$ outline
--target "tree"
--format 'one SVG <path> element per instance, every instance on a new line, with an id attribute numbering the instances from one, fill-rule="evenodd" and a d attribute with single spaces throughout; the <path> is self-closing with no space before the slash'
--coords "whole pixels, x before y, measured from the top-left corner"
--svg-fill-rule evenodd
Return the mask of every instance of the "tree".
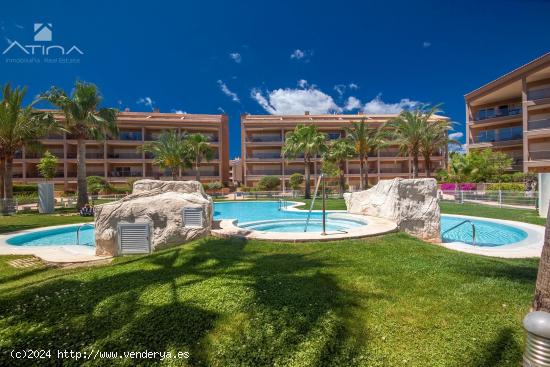
<path id="1" fill-rule="evenodd" d="M 365 170 L 365 163 L 368 163 L 368 156 L 370 151 L 379 149 L 385 145 L 383 130 L 383 126 L 376 128 L 369 126 L 363 119 L 359 122 L 352 122 L 350 127 L 346 129 L 347 138 L 355 148 L 355 154 L 359 157 L 360 165 L 360 189 L 368 188 L 368 164 Z"/>
<path id="2" fill-rule="evenodd" d="M 429 130 L 430 119 L 439 112 L 439 105 L 432 107 L 425 105 L 413 110 L 405 110 L 400 113 L 399 116 L 389 121 L 388 125 L 389 129 L 388 131 L 399 148 L 402 155 L 408 156 L 412 157 L 412 174 L 413 178 L 417 178 L 419 169 L 419 156 L 421 155 L 422 143 L 424 136 Z"/>
<path id="3" fill-rule="evenodd" d="M 263 176 L 258 183 L 258 188 L 261 190 L 267 191 L 271 191 L 278 187 L 280 185 L 281 181 L 278 177 L 274 176 Z"/>
<path id="4" fill-rule="evenodd" d="M 185 137 L 185 141 L 187 146 L 187 150 L 189 155 L 192 160 L 195 169 L 196 181 L 200 181 L 200 172 L 199 167 L 203 159 L 210 161 L 213 157 L 214 153 L 213 149 L 206 136 L 202 134 L 198 133 L 199 134 L 190 134 Z"/>
<path id="5" fill-rule="evenodd" d="M 163 133 L 159 136 L 158 140 L 145 143 L 145 144 L 138 149 L 154 154 L 153 164 L 165 169 L 169 169 L 171 172 L 173 181 L 177 180 L 179 168 L 185 168 L 190 166 L 188 146 L 185 138 L 183 137 L 174 130 L 170 130 Z"/>
<path id="6" fill-rule="evenodd" d="M 42 94 L 41 98 L 49 102 L 60 109 L 64 116 L 64 120 L 65 128 L 72 137 L 77 140 L 77 190 L 78 194 L 77 203 L 77 208 L 80 209 L 88 202 L 86 172 L 86 148 L 85 141 L 91 139 L 99 141 L 104 141 L 108 135 L 118 135 L 117 120 L 118 111 L 116 109 L 99 107 L 102 101 L 102 97 L 98 89 L 94 84 L 77 81 L 73 90 L 70 96 L 61 89 L 53 86 L 49 91 Z"/>
<path id="7" fill-rule="evenodd" d="M 300 186 L 304 181 L 304 177 L 302 174 L 298 173 L 294 173 L 290 176 L 289 180 L 289 184 L 290 186 L 293 190 L 297 190 L 301 187 Z"/>
<path id="8" fill-rule="evenodd" d="M 535 289 L 535 293 L 533 303 L 533 309 L 536 311 L 543 311 L 550 312 L 550 208 L 549 210 L 545 233 L 545 237 L 542 252 L 540 257 Z"/>
<path id="9" fill-rule="evenodd" d="M 282 149 L 282 153 L 289 158 L 294 158 L 303 153 L 303 157 L 305 166 L 305 198 L 311 198 L 310 164 L 313 158 L 325 152 L 327 148 L 326 143 L 327 135 L 318 131 L 318 128 L 314 125 L 306 125 L 300 124 L 292 131 L 287 133 L 286 136 L 285 142 Z"/>
<path id="10" fill-rule="evenodd" d="M 433 120 L 426 122 L 426 129 L 420 140 L 420 152 L 424 159 L 426 177 L 431 177 L 431 157 L 437 152 L 443 149 L 446 149 L 449 144 L 456 145 L 460 145 L 460 143 L 454 139 L 450 139 L 447 132 L 452 129 L 451 123 L 447 120 Z"/>
<path id="11" fill-rule="evenodd" d="M 55 177 L 57 169 L 58 162 L 58 158 L 48 151 L 46 151 L 43 155 L 39 162 L 37 166 L 39 172 L 45 179 L 50 180 Z"/>
<path id="12" fill-rule="evenodd" d="M 0 176 L 2 183 L 2 187 L 1 198 L 10 199 L 13 197 L 13 160 L 16 153 L 24 147 L 29 151 L 34 150 L 39 150 L 41 146 L 38 139 L 44 136 L 50 131 L 58 129 L 59 127 L 50 113 L 35 110 L 34 106 L 37 101 L 33 102 L 27 106 L 23 108 L 23 100 L 26 94 L 27 88 L 23 88 L 17 87 L 13 89 L 8 82 L 2 89 L 2 98 L 0 102 Z"/>
<path id="13" fill-rule="evenodd" d="M 93 194 L 98 194 L 99 192 L 108 190 L 112 187 L 111 186 L 107 181 L 105 178 L 98 176 L 91 176 L 87 177 L 87 184 L 89 192 Z"/>
<path id="14" fill-rule="evenodd" d="M 485 149 L 481 150 L 476 150 L 470 151 L 467 155 L 467 160 L 468 158 L 475 169 L 470 176 L 469 179 L 474 182 L 500 182 L 502 176 L 505 172 L 513 163 L 513 159 L 503 152 L 497 151 L 493 151 L 490 149 Z"/>
<path id="15" fill-rule="evenodd" d="M 345 190 L 345 162 L 349 159 L 354 158 L 356 151 L 354 145 L 347 139 L 343 139 L 341 140 L 337 140 L 331 144 L 324 158 L 328 161 L 332 162 L 338 166 L 339 186 L 339 193 L 342 197 Z"/>

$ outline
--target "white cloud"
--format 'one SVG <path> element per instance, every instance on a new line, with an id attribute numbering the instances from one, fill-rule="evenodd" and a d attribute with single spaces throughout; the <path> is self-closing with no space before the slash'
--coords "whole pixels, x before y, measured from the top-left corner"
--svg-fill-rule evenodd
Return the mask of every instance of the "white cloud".
<path id="1" fill-rule="evenodd" d="M 449 138 L 452 139 L 456 139 L 454 140 L 462 138 L 465 135 L 461 132 L 457 132 L 449 134 Z"/>
<path id="2" fill-rule="evenodd" d="M 423 41 L 422 46 L 424 48 L 428 48 L 432 45 L 431 42 L 427 41 Z"/>
<path id="3" fill-rule="evenodd" d="M 171 109 L 172 114 L 173 113 L 180 114 L 187 114 L 187 112 L 180 109 Z"/>
<path id="4" fill-rule="evenodd" d="M 455 152 L 462 153 L 466 153 L 466 144 L 458 145 L 453 144 L 449 144 L 448 146 L 449 152 Z"/>
<path id="5" fill-rule="evenodd" d="M 232 99 L 232 101 L 236 102 L 240 102 L 240 100 L 237 94 L 231 91 L 228 87 L 222 80 L 218 80 L 217 82 L 219 86 L 221 91 L 226 95 Z"/>
<path id="6" fill-rule="evenodd" d="M 355 90 L 359 88 L 357 84 L 355 83 L 351 83 L 350 82 L 349 87 L 351 90 Z"/>
<path id="7" fill-rule="evenodd" d="M 308 87 L 308 83 L 307 80 L 303 79 L 300 79 L 297 83 L 297 84 L 299 87 L 304 89 Z"/>
<path id="8" fill-rule="evenodd" d="M 305 62 L 309 62 L 312 55 L 313 55 L 313 51 L 311 50 L 307 50 L 295 49 L 290 55 L 290 59 L 299 60 L 301 60 Z"/>
<path id="9" fill-rule="evenodd" d="M 375 97 L 375 98 L 368 102 L 363 106 L 363 112 L 369 114 L 397 114 L 406 109 L 412 109 L 422 104 L 420 102 L 411 100 L 407 98 L 403 99 L 396 103 L 385 103 L 381 98 L 380 94 Z"/>
<path id="10" fill-rule="evenodd" d="M 218 107 L 217 109 L 219 112 L 223 114 L 224 112 L 225 114 L 225 110 L 221 107 Z"/>
<path id="11" fill-rule="evenodd" d="M 290 89 L 292 88 L 278 89 L 267 92 L 267 96 L 264 96 L 263 92 L 256 88 L 251 90 L 251 97 L 259 103 L 264 110 L 271 114 L 275 114 L 290 115 L 295 114 L 299 115 L 307 111 L 313 114 L 322 114 L 338 112 L 342 112 L 342 108 L 335 103 L 332 97 L 315 88 L 313 85 L 306 89 Z"/>
<path id="12" fill-rule="evenodd" d="M 347 86 L 343 84 L 339 84 L 334 86 L 334 90 L 338 93 L 340 97 L 346 92 Z"/>
<path id="13" fill-rule="evenodd" d="M 136 103 L 138 104 L 142 104 L 152 109 L 153 111 L 155 102 L 153 101 L 151 97 L 141 97 L 143 98 L 139 98 Z"/>
<path id="14" fill-rule="evenodd" d="M 355 97 L 354 96 L 350 96 L 347 100 L 345 105 L 344 108 L 346 111 L 350 111 L 356 109 L 358 109 L 362 107 L 361 101 Z"/>
<path id="15" fill-rule="evenodd" d="M 230 52 L 229 57 L 237 63 L 241 63 L 242 59 L 242 57 L 240 53 L 236 52 L 235 53 L 231 53 Z"/>

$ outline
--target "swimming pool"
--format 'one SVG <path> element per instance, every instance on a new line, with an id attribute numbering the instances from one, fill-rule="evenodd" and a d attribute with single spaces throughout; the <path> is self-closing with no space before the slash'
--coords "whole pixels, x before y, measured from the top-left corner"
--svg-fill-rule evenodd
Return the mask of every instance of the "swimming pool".
<path id="1" fill-rule="evenodd" d="M 35 231 L 14 236 L 7 239 L 6 243 L 10 245 L 19 246 L 52 246 L 77 245 L 77 239 L 79 245 L 94 247 L 95 245 L 95 239 L 94 228 L 92 224 L 66 226 L 43 230 Z M 77 230 L 78 232 L 78 240 L 77 238 Z"/>
<path id="2" fill-rule="evenodd" d="M 479 219 L 468 218 L 467 220 L 474 224 L 475 228 L 476 236 L 475 246 L 482 246 L 493 247 L 516 243 L 522 241 L 528 237 L 527 232 L 519 228 L 504 224 L 492 221 Z M 473 229 L 471 224 L 467 222 L 453 229 L 451 229 L 466 220 L 462 217 L 458 217 L 442 215 L 441 220 L 442 242 L 460 242 L 468 244 L 473 244 Z"/>

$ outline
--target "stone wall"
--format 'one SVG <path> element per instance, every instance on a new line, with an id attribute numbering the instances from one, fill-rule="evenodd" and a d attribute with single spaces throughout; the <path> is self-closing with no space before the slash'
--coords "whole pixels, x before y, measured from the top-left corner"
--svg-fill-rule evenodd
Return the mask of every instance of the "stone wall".
<path id="1" fill-rule="evenodd" d="M 200 183 L 195 181 L 175 181 L 139 180 L 134 183 L 133 193 L 118 201 L 97 206 L 95 210 L 95 222 L 96 254 L 118 256 L 117 227 L 119 223 L 125 223 L 148 222 L 152 228 L 151 251 L 162 248 L 187 242 L 210 233 L 212 227 L 213 205 L 212 199 L 205 193 Z M 183 221 L 182 210 L 187 207 L 203 207 L 203 227 L 186 227 Z"/>
<path id="2" fill-rule="evenodd" d="M 368 215 L 389 219 L 396 222 L 398 229 L 424 240 L 440 242 L 440 211 L 437 194 L 437 183 L 435 179 L 405 179 L 397 178 L 390 180 L 381 180 L 378 184 L 367 190 L 344 194 L 348 213 Z"/>

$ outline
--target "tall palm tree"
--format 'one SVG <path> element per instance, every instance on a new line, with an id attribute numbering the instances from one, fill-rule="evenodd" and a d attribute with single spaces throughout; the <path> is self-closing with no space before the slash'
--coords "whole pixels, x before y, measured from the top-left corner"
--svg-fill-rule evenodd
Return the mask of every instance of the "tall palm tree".
<path id="1" fill-rule="evenodd" d="M 206 136 L 202 134 L 198 133 L 196 134 L 188 134 L 185 138 L 190 159 L 192 159 L 195 170 L 196 180 L 200 182 L 200 172 L 199 168 L 201 163 L 204 158 L 206 161 L 210 161 L 214 155 L 214 151 Z"/>
<path id="2" fill-rule="evenodd" d="M 2 98 L 0 102 L 0 170 L 2 185 L 2 189 L 1 198 L 10 199 L 13 197 L 13 161 L 15 154 L 24 147 L 29 151 L 40 149 L 40 144 L 38 140 L 52 130 L 60 128 L 56 123 L 51 113 L 34 110 L 34 105 L 37 101 L 33 102 L 27 106 L 23 108 L 23 100 L 27 91 L 26 87 L 22 88 L 17 87 L 13 89 L 8 82 L 2 89 Z"/>
<path id="3" fill-rule="evenodd" d="M 189 153 L 185 138 L 179 134 L 174 130 L 170 130 L 163 133 L 159 136 L 158 140 L 145 143 L 144 145 L 137 148 L 139 149 L 153 154 L 153 164 L 165 169 L 169 169 L 171 172 L 173 180 L 177 180 L 179 168 L 187 168 L 190 164 L 188 159 Z"/>
<path id="4" fill-rule="evenodd" d="M 77 81 L 73 90 L 69 96 L 61 89 L 53 87 L 48 91 L 42 94 L 41 98 L 49 102 L 60 109 L 64 116 L 64 122 L 65 128 L 72 137 L 77 140 L 77 189 L 78 193 L 77 204 L 78 209 L 82 208 L 88 201 L 86 174 L 86 149 L 85 140 L 92 139 L 99 141 L 104 141 L 108 135 L 114 135 L 118 134 L 117 121 L 118 110 L 111 108 L 100 108 L 102 97 L 98 89 L 94 84 Z"/>
<path id="5" fill-rule="evenodd" d="M 345 162 L 349 159 L 353 158 L 356 152 L 353 144 L 347 139 L 340 139 L 342 140 L 337 140 L 330 145 L 328 150 L 324 158 L 325 159 L 338 165 L 339 171 L 339 192 L 341 198 L 345 190 Z"/>
<path id="6" fill-rule="evenodd" d="M 427 122 L 425 131 L 420 140 L 420 152 L 424 159 L 426 177 L 431 177 L 432 168 L 431 165 L 431 157 L 437 152 L 447 148 L 448 144 L 456 145 L 460 145 L 460 143 L 454 139 L 450 139 L 447 132 L 452 129 L 451 123 L 447 120 L 433 120 Z"/>
<path id="7" fill-rule="evenodd" d="M 419 157 L 421 154 L 422 141 L 429 128 L 430 121 L 435 114 L 439 112 L 439 105 L 432 107 L 425 105 L 413 110 L 405 110 L 400 113 L 399 116 L 389 121 L 390 133 L 395 141 L 399 146 L 402 155 L 411 156 L 413 165 L 412 170 L 413 178 L 417 178 L 419 169 Z"/>
<path id="8" fill-rule="evenodd" d="M 305 166 L 305 198 L 311 198 L 310 165 L 312 159 L 317 156 L 323 153 L 327 150 L 326 142 L 327 136 L 323 133 L 318 131 L 318 128 L 314 125 L 309 125 L 299 124 L 294 130 L 286 134 L 285 142 L 282 149 L 282 154 L 290 158 L 293 158 L 303 153 L 303 157 Z"/>
<path id="9" fill-rule="evenodd" d="M 383 126 L 376 128 L 367 125 L 363 119 L 359 122 L 351 122 L 351 126 L 345 129 L 348 138 L 355 148 L 355 154 L 359 157 L 360 165 L 360 189 L 368 188 L 368 165 L 365 170 L 365 165 L 368 161 L 368 155 L 371 150 L 377 150 L 381 148 L 386 144 L 384 139 Z"/>

